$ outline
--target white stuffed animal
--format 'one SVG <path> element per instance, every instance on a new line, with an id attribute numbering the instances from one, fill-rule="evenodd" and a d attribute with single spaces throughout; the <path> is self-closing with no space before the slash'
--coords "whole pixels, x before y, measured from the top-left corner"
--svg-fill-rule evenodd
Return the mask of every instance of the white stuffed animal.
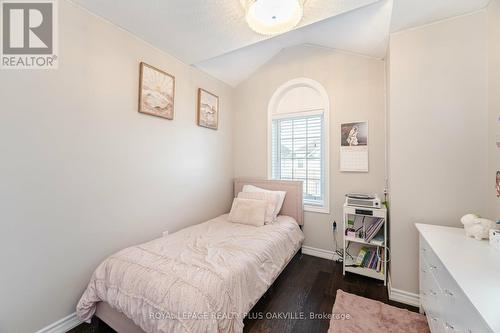
<path id="1" fill-rule="evenodd" d="M 481 218 L 474 214 L 467 214 L 462 217 L 461 221 L 464 226 L 465 232 L 467 237 L 472 237 L 476 239 L 476 240 L 487 239 L 489 238 L 489 230 L 495 228 L 495 222 L 487 219 Z"/>

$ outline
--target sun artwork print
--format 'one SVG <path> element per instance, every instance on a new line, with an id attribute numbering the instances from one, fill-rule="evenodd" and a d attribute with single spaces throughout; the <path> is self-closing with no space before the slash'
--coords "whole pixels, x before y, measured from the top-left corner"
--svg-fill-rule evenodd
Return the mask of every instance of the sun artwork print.
<path id="1" fill-rule="evenodd" d="M 144 63 L 141 63 L 140 70 L 140 87 L 139 112 L 172 120 L 174 116 L 174 104 L 175 78 L 169 74 Z"/>

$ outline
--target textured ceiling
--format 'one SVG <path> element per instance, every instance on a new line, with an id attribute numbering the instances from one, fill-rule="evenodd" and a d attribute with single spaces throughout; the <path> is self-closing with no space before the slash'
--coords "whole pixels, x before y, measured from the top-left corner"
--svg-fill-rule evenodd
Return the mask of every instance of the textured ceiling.
<path id="1" fill-rule="evenodd" d="M 237 85 L 284 48 L 302 44 L 310 44 L 352 52 L 380 58 L 385 56 L 390 33 L 430 23 L 447 18 L 472 12 L 485 7 L 491 0 L 305 0 L 304 18 L 296 29 L 272 38 L 257 34 L 248 28 L 240 0 L 70 0 L 125 29 L 155 46 L 187 63 L 195 66 L 231 85 Z"/>
<path id="2" fill-rule="evenodd" d="M 72 0 L 94 13 L 131 32 L 141 38 L 175 56 L 186 63 L 191 64 L 214 57 L 269 38 L 258 34 L 249 29 L 245 21 L 244 12 L 240 0 Z M 304 10 L 304 17 L 298 28 L 378 1 L 379 0 L 307 0 Z"/>
<path id="3" fill-rule="evenodd" d="M 389 34 L 392 5 L 392 1 L 382 1 L 360 9 L 343 14 L 331 19 L 325 20 L 240 49 L 196 64 L 195 66 L 229 84 L 234 86 L 251 75 L 258 68 L 283 49 L 300 44 L 312 44 L 332 48 L 346 50 L 357 53 L 370 55 L 381 58 L 385 56 Z"/>

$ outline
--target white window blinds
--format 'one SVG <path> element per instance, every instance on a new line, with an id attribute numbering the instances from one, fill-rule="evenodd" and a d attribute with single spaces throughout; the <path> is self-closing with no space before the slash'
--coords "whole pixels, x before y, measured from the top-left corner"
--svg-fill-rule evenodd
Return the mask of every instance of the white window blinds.
<path id="1" fill-rule="evenodd" d="M 319 115 L 305 116 L 276 119 L 272 120 L 272 178 L 286 180 L 303 180 L 304 198 L 305 205 L 324 206 L 325 193 L 324 188 L 324 141 L 323 114 Z"/>

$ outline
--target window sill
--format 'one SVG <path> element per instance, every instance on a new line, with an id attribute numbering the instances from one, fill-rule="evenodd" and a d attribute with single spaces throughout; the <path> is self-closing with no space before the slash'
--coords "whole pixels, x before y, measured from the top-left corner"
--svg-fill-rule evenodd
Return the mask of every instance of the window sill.
<path id="1" fill-rule="evenodd" d="M 309 212 L 319 213 L 326 214 L 330 214 L 330 212 L 329 207 L 325 207 L 308 205 L 304 205 L 304 211 Z"/>

